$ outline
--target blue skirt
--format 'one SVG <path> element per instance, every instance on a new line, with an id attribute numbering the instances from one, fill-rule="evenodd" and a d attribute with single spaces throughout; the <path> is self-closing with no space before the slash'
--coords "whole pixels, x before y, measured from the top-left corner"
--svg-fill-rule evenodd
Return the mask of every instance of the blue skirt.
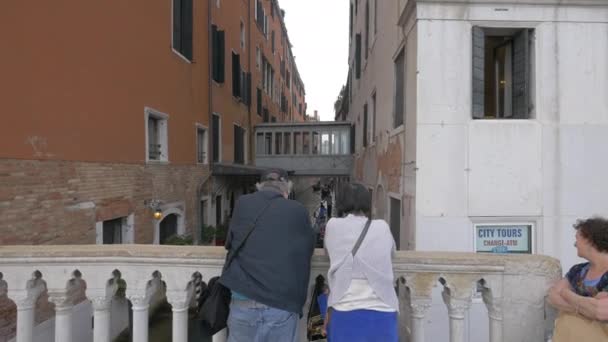
<path id="1" fill-rule="evenodd" d="M 370 310 L 364 310 L 342 311 L 332 310 L 330 314 L 330 319 L 328 329 L 328 342 L 398 342 L 398 316 L 397 312 L 385 312 Z"/>

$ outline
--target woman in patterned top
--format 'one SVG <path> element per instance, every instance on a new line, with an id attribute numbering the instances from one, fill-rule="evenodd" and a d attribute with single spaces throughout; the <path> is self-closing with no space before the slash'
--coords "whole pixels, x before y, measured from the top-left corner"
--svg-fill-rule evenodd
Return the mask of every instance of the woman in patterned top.
<path id="1" fill-rule="evenodd" d="M 558 309 L 562 313 L 572 313 L 583 316 L 589 319 L 603 321 L 608 319 L 608 220 L 598 217 L 585 220 L 580 220 L 573 226 L 576 230 L 576 240 L 575 244 L 578 256 L 589 261 L 573 266 L 565 276 L 549 290 L 548 299 L 551 305 Z"/>

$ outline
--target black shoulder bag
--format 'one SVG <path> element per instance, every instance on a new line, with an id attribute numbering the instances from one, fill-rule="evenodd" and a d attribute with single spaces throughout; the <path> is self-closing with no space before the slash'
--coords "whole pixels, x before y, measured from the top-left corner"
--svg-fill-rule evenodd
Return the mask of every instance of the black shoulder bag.
<path id="1" fill-rule="evenodd" d="M 212 335 L 220 331 L 226 327 L 229 314 L 229 307 L 231 299 L 231 293 L 230 289 L 221 284 L 218 277 L 214 277 L 209 281 L 208 292 L 199 307 L 198 317 L 204 329 Z M 232 261 L 238 254 L 253 231 L 259 219 L 268 208 L 272 201 L 268 201 L 265 207 L 260 212 L 251 225 L 245 237 L 239 246 L 232 253 L 228 252 L 222 273 L 227 270 Z"/>

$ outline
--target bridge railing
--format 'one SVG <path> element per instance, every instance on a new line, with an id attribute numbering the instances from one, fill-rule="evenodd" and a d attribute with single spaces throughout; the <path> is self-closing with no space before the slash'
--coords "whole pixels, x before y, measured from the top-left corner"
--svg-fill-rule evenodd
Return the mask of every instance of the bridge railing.
<path id="1" fill-rule="evenodd" d="M 97 342 L 109 342 L 114 336 L 114 303 L 119 297 L 128 299 L 132 303 L 133 342 L 148 342 L 149 307 L 163 296 L 172 307 L 172 342 L 188 342 L 188 311 L 194 304 L 200 282 L 220 274 L 225 256 L 224 248 L 212 247 L 129 245 L 93 246 L 28 246 L 0 247 L 0 296 L 6 296 L 16 304 L 16 342 L 31 342 L 35 340 L 35 317 L 40 296 L 47 296 L 54 305 L 54 341 L 75 342 L 90 340 Z M 425 326 L 433 300 L 432 291 L 434 287 L 442 288 L 442 300 L 447 308 L 450 342 L 465 342 L 465 315 L 477 290 L 481 293 L 489 319 L 489 335 L 485 340 L 493 342 L 545 341 L 547 329 L 552 322 L 545 305 L 545 295 L 551 283 L 561 276 L 559 261 L 548 257 L 535 255 L 494 255 L 459 253 L 398 252 L 394 262 L 394 269 L 401 307 L 400 320 L 400 333 L 403 341 L 425 342 Z M 328 261 L 322 250 L 317 250 L 312 262 L 311 287 L 317 274 L 327 275 Z M 90 316 L 75 313 L 75 306 L 84 304 L 92 305 L 93 325 Z M 300 333 L 302 342 L 306 340 L 306 321 L 302 318 Z M 225 333 L 214 335 L 214 341 L 225 340 Z M 76 331 L 90 329 L 88 336 Z"/>

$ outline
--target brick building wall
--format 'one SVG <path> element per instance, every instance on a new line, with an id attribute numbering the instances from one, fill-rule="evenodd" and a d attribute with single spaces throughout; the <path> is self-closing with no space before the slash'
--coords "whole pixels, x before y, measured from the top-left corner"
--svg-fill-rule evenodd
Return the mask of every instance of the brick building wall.
<path id="1" fill-rule="evenodd" d="M 0 161 L 0 215 L 2 223 L 1 245 L 29 244 L 94 244 L 96 240 L 96 222 L 134 215 L 134 243 L 152 243 L 154 230 L 153 212 L 144 202 L 157 198 L 165 203 L 181 202 L 185 204 L 184 216 L 186 233 L 192 234 L 198 220 L 199 190 L 208 177 L 208 168 L 191 165 L 164 165 L 74 162 L 70 161 L 45 161 L 6 159 Z"/>

